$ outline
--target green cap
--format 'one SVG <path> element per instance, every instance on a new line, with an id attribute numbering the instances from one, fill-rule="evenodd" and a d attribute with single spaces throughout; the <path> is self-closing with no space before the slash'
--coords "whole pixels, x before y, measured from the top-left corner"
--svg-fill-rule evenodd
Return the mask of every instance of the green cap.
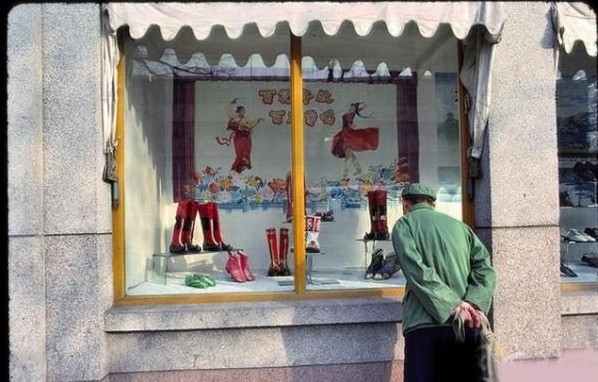
<path id="1" fill-rule="evenodd" d="M 424 197 L 435 201 L 436 199 L 437 190 L 434 187 L 420 183 L 413 183 L 404 188 L 401 195 L 403 198 L 414 197 Z"/>

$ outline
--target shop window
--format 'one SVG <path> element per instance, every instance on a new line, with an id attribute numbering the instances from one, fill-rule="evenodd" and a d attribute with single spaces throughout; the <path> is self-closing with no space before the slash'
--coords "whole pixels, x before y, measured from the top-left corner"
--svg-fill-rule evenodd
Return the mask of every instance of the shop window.
<path id="1" fill-rule="evenodd" d="M 124 57 L 123 116 L 119 140 L 124 157 L 121 206 L 123 210 L 123 290 L 125 297 L 185 296 L 193 301 L 271 299 L 295 296 L 309 297 L 310 292 L 343 293 L 348 296 L 386 291 L 401 293 L 406 283 L 394 256 L 389 234 L 394 223 L 401 215 L 400 192 L 407 183 L 423 181 L 439 187 L 437 208 L 461 220 L 462 149 L 458 89 L 458 42 L 448 25 L 441 25 L 434 37 L 424 38 L 412 22 L 399 37 L 390 36 L 384 23 L 377 23 L 367 36 L 358 36 L 350 23 L 344 23 L 337 35 L 327 36 L 316 23 L 299 39 L 301 54 L 294 56 L 289 27 L 281 25 L 271 37 L 263 38 L 249 27 L 240 39 L 230 39 L 216 26 L 208 39 L 198 40 L 184 27 L 174 39 L 164 42 L 158 28 L 153 27 L 139 40 L 120 33 Z M 293 144 L 293 111 L 301 112 L 301 145 Z M 296 182 L 303 182 L 303 200 L 292 197 Z M 293 59 L 300 63 L 298 78 L 292 73 Z M 293 99 L 291 90 L 299 83 L 301 97 Z M 243 38 L 261 43 L 245 46 Z"/>
<path id="2" fill-rule="evenodd" d="M 585 284 L 598 282 L 598 162 L 597 86 L 596 67 L 596 57 L 588 56 L 582 45 L 576 45 L 568 55 L 561 47 L 556 83 L 557 131 L 559 162 L 560 233 L 561 237 L 561 282 L 569 284 Z"/>

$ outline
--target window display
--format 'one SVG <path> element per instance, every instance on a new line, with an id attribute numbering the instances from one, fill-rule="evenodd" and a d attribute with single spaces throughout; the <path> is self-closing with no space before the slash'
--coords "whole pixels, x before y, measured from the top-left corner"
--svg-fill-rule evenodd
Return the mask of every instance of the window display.
<path id="1" fill-rule="evenodd" d="M 219 38 L 197 41 L 185 31 L 171 41 L 164 41 L 151 27 L 143 38 L 123 37 L 125 58 L 124 121 L 122 143 L 124 147 L 124 239 L 125 292 L 127 296 L 186 295 L 234 295 L 317 290 L 369 290 L 404 287 L 405 282 L 389 239 L 390 231 L 401 214 L 400 192 L 409 182 L 424 181 L 440 189 L 436 208 L 461 220 L 461 134 L 459 118 L 457 41 L 448 26 L 442 24 L 434 38 L 423 38 L 411 23 L 397 40 L 376 26 L 370 36 L 362 37 L 344 26 L 335 37 L 315 32 L 302 37 L 301 74 L 303 153 L 292 145 L 292 118 L 290 32 L 282 26 L 251 53 L 229 40 L 219 46 Z M 304 182 L 304 211 L 293 201 L 292 184 L 300 179 Z M 293 174 L 292 157 L 304 157 L 303 173 Z M 305 266 L 305 287 L 297 279 L 297 256 Z M 301 219 L 305 236 L 295 242 L 294 220 Z M 351 40 L 368 41 L 368 50 L 353 50 Z M 295 251 L 294 243 L 306 246 Z"/>
<path id="2" fill-rule="evenodd" d="M 598 268 L 595 260 L 598 256 L 598 180 L 598 142 L 596 70 L 596 57 L 589 57 L 581 46 L 577 46 L 568 54 L 561 48 L 559 63 L 559 75 L 556 82 L 557 102 L 557 132 L 559 155 L 559 188 L 561 255 L 561 281 L 567 283 L 598 283 Z"/>

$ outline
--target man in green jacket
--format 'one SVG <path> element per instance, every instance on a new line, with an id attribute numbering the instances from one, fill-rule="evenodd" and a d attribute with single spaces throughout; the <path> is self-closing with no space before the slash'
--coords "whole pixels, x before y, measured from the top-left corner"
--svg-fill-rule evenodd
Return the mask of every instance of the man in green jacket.
<path id="1" fill-rule="evenodd" d="M 403 305 L 403 320 L 402 325 L 405 342 L 404 382 L 455 381 L 478 381 L 475 353 L 480 341 L 481 315 L 488 313 L 495 287 L 495 272 L 491 266 L 489 252 L 469 227 L 460 221 L 435 210 L 436 190 L 428 185 L 415 183 L 406 187 L 402 193 L 403 217 L 396 222 L 392 231 L 392 242 L 407 282 Z M 466 340 L 463 344 L 456 341 L 452 326 L 452 319 L 459 313 L 466 319 Z"/>

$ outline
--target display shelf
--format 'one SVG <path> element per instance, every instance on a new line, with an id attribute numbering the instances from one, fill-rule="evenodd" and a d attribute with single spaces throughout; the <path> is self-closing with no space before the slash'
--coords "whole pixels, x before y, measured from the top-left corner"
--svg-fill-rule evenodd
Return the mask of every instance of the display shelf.
<path id="1" fill-rule="evenodd" d="M 319 256 L 324 255 L 328 252 L 324 249 L 320 249 L 319 252 L 306 252 L 306 276 L 307 284 L 316 285 L 321 285 L 340 284 L 340 281 L 335 279 L 316 279 L 312 277 L 313 271 L 313 258 Z M 294 252 L 294 248 L 290 248 L 290 252 Z"/>
<path id="2" fill-rule="evenodd" d="M 327 250 L 322 250 L 319 252 L 306 252 L 307 260 L 307 283 L 313 285 L 321 285 L 340 284 L 340 281 L 335 279 L 323 279 L 319 278 L 317 279 L 312 277 L 313 269 L 313 260 L 315 256 L 325 255 Z"/>
<path id="3" fill-rule="evenodd" d="M 194 252 L 176 253 L 166 252 L 153 254 L 153 258 L 164 258 L 162 260 L 165 264 L 165 272 L 174 272 L 195 271 L 209 269 L 214 263 L 216 258 L 219 258 L 222 263 L 224 263 L 222 256 L 228 256 L 229 251 L 230 252 L 242 251 L 242 248 L 234 248 L 229 250 L 209 251 Z M 152 264 L 152 270 L 154 267 Z"/>

